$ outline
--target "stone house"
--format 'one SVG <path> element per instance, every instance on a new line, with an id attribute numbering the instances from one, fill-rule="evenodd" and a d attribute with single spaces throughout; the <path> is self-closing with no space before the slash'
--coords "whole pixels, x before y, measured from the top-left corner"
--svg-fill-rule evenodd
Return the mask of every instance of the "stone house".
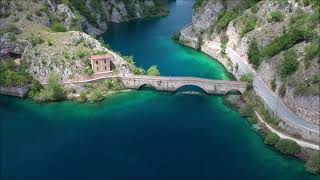
<path id="1" fill-rule="evenodd" d="M 114 56 L 110 54 L 105 54 L 101 55 L 95 55 L 90 58 L 91 62 L 92 69 L 94 74 L 104 73 L 112 71 L 112 61 L 114 58 Z"/>

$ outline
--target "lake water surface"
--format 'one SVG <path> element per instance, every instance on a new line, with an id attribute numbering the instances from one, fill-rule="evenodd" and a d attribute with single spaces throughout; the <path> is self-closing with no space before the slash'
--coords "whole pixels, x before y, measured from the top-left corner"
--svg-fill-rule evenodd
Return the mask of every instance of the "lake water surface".
<path id="1" fill-rule="evenodd" d="M 71 101 L 46 104 L 36 104 L 28 100 L 22 100 L 10 97 L 0 96 L 1 140 L 1 155 L 0 164 L 2 179 L 14 180 L 103 179 L 149 179 L 190 179 L 194 180 L 211 179 L 286 179 L 290 180 L 319 179 L 319 176 L 313 176 L 305 172 L 302 162 L 292 158 L 283 156 L 265 145 L 260 137 L 244 118 L 240 117 L 238 113 L 223 104 L 223 96 L 213 96 L 166 93 L 143 90 L 120 93 L 113 96 L 98 104 L 81 104 Z M 201 53 L 177 44 L 171 40 L 171 34 L 190 22 L 193 1 L 178 1 L 168 4 L 171 13 L 168 17 L 137 21 L 113 25 L 111 29 L 103 36 L 115 51 L 134 56 L 138 66 L 146 68 L 157 64 L 162 75 L 181 76 L 192 76 L 227 80 L 232 78 L 217 61 Z"/>

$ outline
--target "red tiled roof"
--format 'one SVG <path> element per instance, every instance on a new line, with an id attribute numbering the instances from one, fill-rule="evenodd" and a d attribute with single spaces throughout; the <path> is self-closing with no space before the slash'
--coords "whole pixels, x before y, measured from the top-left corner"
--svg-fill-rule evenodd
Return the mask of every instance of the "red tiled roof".
<path id="1" fill-rule="evenodd" d="M 93 60 L 101 60 L 108 59 L 114 57 L 110 54 L 106 54 L 102 55 L 95 55 L 90 58 Z"/>

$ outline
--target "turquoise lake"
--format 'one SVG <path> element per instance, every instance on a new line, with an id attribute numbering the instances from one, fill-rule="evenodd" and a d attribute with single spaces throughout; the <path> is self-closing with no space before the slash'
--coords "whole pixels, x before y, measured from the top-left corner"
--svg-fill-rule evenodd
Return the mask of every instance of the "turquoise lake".
<path id="1" fill-rule="evenodd" d="M 46 104 L 37 104 L 28 99 L 24 100 L 0 95 L 1 144 L 0 149 L 0 179 L 9 180 L 56 180 L 61 179 L 80 180 L 84 179 L 101 180 L 125 179 L 150 180 L 157 179 L 161 180 L 182 179 L 192 180 L 223 179 L 255 179 L 290 180 L 319 179 L 319 176 L 310 175 L 304 169 L 304 163 L 294 158 L 284 156 L 265 145 L 260 137 L 246 119 L 240 117 L 238 112 L 224 105 L 222 96 L 193 95 L 187 94 L 158 92 L 146 90 L 119 93 L 109 97 L 101 103 L 93 104 L 81 104 L 71 101 Z M 193 1 L 179 0 L 168 4 L 171 13 L 168 17 L 140 20 L 119 24 L 113 24 L 109 31 L 102 36 L 110 44 L 113 50 L 135 57 L 136 64 L 146 69 L 152 65 L 157 65 L 162 75 L 179 76 L 192 76 L 227 80 L 232 78 L 217 61 L 201 53 L 178 44 L 171 40 L 171 35 L 185 25 L 191 22 L 192 7 Z"/>

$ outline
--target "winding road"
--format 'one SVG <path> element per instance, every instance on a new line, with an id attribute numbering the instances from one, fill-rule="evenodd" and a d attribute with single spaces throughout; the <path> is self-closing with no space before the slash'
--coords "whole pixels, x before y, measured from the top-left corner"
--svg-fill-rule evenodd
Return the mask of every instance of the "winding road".
<path id="1" fill-rule="evenodd" d="M 253 83 L 254 89 L 271 111 L 277 116 L 284 121 L 292 124 L 303 129 L 311 134 L 315 134 L 316 137 L 320 136 L 320 126 L 314 124 L 304 119 L 297 115 L 289 109 L 275 93 L 270 89 L 267 86 L 263 81 L 257 74 L 255 70 L 241 57 L 238 54 L 238 53 L 231 48 L 227 46 L 225 50 L 226 53 L 230 58 L 234 64 L 238 64 L 239 68 L 238 69 L 238 74 L 243 74 L 250 73 L 254 75 L 254 79 Z M 197 41 L 197 38 L 191 33 L 190 35 L 191 29 L 191 24 L 186 25 L 188 26 L 183 27 L 180 31 L 181 35 L 185 37 L 189 37 L 189 39 L 193 41 Z M 206 41 L 204 45 L 212 49 L 220 51 L 220 43 L 215 41 Z M 319 138 L 317 138 L 317 144 L 320 144 Z"/>

